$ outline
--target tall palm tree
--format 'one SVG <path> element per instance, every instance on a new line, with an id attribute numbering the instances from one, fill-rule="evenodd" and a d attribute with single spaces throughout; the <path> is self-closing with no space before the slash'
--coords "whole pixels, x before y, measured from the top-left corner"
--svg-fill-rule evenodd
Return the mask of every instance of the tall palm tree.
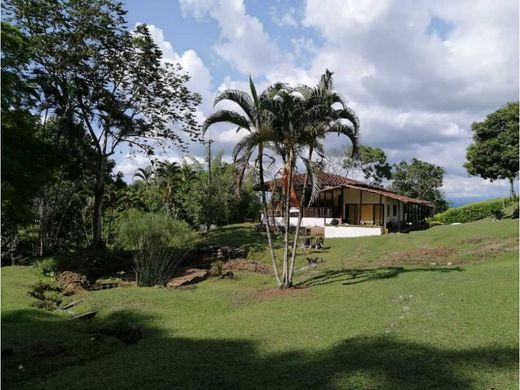
<path id="1" fill-rule="evenodd" d="M 134 174 L 134 182 L 138 179 L 142 181 L 146 184 L 152 184 L 154 181 L 154 177 L 155 175 L 153 167 L 151 165 L 144 168 L 138 168 Z"/>
<path id="2" fill-rule="evenodd" d="M 344 98 L 333 89 L 332 73 L 327 68 L 316 87 L 312 88 L 301 86 L 296 89 L 305 97 L 306 113 L 303 136 L 308 138 L 303 143 L 307 145 L 308 153 L 306 158 L 302 157 L 306 170 L 302 194 L 302 198 L 299 203 L 299 216 L 296 229 L 291 259 L 289 268 L 290 284 L 292 284 L 292 277 L 294 269 L 298 238 L 305 205 L 310 206 L 317 197 L 320 186 L 317 165 L 312 161 L 314 151 L 321 153 L 323 149 L 322 142 L 329 133 L 335 133 L 346 136 L 352 143 L 352 154 L 357 155 L 359 144 L 359 121 L 353 110 L 349 108 Z M 311 195 L 306 199 L 310 173 Z"/>
<path id="3" fill-rule="evenodd" d="M 255 86 L 250 76 L 249 80 L 250 94 L 242 91 L 231 89 L 223 91 L 215 98 L 214 105 L 225 100 L 230 101 L 238 105 L 242 112 L 227 110 L 220 110 L 208 117 L 204 123 L 203 128 L 204 134 L 210 126 L 217 123 L 230 123 L 237 126 L 237 130 L 244 129 L 249 132 L 236 146 L 233 152 L 235 163 L 240 163 L 241 167 L 238 177 L 238 186 L 240 187 L 248 163 L 256 148 L 257 152 L 256 162 L 259 169 L 259 177 L 262 196 L 262 203 L 266 222 L 268 243 L 271 257 L 273 270 L 278 286 L 282 285 L 278 270 L 273 244 L 265 191 L 264 170 L 263 163 L 265 146 L 273 139 L 270 123 L 270 114 L 261 107 L 260 100 L 257 94 Z"/>
<path id="4" fill-rule="evenodd" d="M 166 161 L 159 162 L 158 165 L 156 175 L 156 180 L 160 187 L 165 187 L 164 199 L 163 197 L 164 204 L 167 214 L 169 214 L 171 210 L 172 202 L 172 197 L 174 189 L 178 187 L 182 178 L 181 176 L 182 172 L 181 166 L 178 163 Z"/>
<path id="5" fill-rule="evenodd" d="M 332 73 L 326 70 L 318 85 L 313 88 L 302 86 L 292 88 L 280 83 L 269 88 L 262 102 L 263 107 L 273 115 L 272 124 L 273 130 L 277 135 L 274 147 L 284 163 L 284 222 L 285 228 L 283 270 L 282 274 L 283 282 L 283 287 L 291 287 L 294 268 L 298 237 L 302 219 L 304 206 L 312 204 L 318 194 L 319 188 L 318 171 L 312 159 L 315 151 L 322 153 L 323 149 L 322 141 L 327 134 L 333 132 L 345 135 L 351 140 L 355 154 L 358 146 L 359 121 L 352 110 L 347 106 L 343 98 L 333 90 Z M 303 161 L 305 169 L 304 185 L 301 198 L 297 203 L 300 211 L 291 255 L 289 260 L 289 216 L 292 194 L 292 184 L 295 172 L 296 164 L 298 158 Z M 312 188 L 307 200 L 307 187 L 309 180 Z M 307 157 L 302 156 L 305 150 L 309 151 Z"/>

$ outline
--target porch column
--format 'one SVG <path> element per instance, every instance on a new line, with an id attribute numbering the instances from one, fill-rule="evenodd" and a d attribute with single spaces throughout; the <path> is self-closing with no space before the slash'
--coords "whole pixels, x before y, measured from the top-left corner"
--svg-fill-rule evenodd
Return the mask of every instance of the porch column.
<path id="1" fill-rule="evenodd" d="M 362 205 L 362 190 L 359 190 L 360 192 L 359 208 L 358 213 L 358 225 L 361 225 L 361 221 Z"/>
<path id="2" fill-rule="evenodd" d="M 398 216 L 397 231 L 400 232 L 401 230 L 401 203 L 402 202 L 398 201 L 398 209 L 397 218 Z"/>

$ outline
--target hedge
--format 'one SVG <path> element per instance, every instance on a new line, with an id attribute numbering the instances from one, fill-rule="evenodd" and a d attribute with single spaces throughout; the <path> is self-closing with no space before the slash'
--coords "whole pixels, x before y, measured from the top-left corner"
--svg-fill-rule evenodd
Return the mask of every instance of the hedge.
<path id="1" fill-rule="evenodd" d="M 463 223 L 475 221 L 494 215 L 494 213 L 501 211 L 504 207 L 504 199 L 496 199 L 494 200 L 486 201 L 469 204 L 458 208 L 451 208 L 442 213 L 437 214 L 433 217 L 432 221 L 438 221 L 445 224 L 456 223 Z"/>

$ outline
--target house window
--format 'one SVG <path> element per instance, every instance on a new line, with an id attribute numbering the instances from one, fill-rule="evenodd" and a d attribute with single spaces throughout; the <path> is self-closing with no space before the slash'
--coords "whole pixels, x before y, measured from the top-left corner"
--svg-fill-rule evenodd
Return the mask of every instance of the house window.
<path id="1" fill-rule="evenodd" d="M 397 205 L 393 205 L 393 216 L 397 216 Z"/>

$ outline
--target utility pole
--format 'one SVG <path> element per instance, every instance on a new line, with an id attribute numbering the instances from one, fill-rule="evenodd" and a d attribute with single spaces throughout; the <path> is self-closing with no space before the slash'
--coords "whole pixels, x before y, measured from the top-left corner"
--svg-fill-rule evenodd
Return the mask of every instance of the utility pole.
<path id="1" fill-rule="evenodd" d="M 208 166 L 208 181 L 210 185 L 211 183 L 211 144 L 215 141 L 211 139 L 207 140 L 209 141 L 203 141 L 204 145 L 208 144 L 208 154 L 207 158 Z"/>

